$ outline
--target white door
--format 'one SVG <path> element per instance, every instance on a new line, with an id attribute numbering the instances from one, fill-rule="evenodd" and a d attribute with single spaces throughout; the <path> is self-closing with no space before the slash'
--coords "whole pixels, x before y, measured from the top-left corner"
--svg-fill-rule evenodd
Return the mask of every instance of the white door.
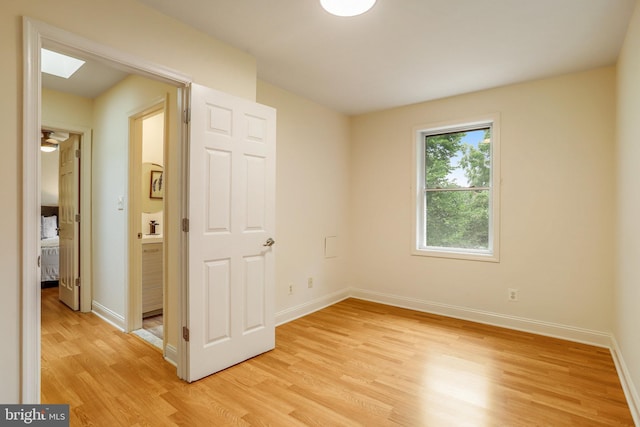
<path id="1" fill-rule="evenodd" d="M 276 113 L 274 109 L 194 84 L 191 90 L 191 106 L 189 176 L 188 337 L 187 348 L 188 356 L 187 381 L 194 381 L 275 348 L 275 265 L 273 242 L 275 227 L 275 139 Z"/>
<path id="2" fill-rule="evenodd" d="M 59 235 L 60 249 L 59 258 L 60 262 L 59 287 L 59 299 L 73 310 L 79 310 L 79 287 L 75 284 L 79 276 L 79 252 L 78 248 L 79 238 L 79 222 L 75 219 L 79 209 L 79 154 L 79 136 L 72 134 L 69 139 L 59 144 Z"/>

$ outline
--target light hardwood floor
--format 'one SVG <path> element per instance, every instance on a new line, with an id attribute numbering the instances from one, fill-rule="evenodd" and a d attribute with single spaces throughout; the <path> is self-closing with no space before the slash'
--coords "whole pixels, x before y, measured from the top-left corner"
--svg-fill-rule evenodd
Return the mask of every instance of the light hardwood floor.
<path id="1" fill-rule="evenodd" d="M 159 314 L 151 317 L 143 318 L 143 328 L 154 335 L 158 338 L 163 339 L 164 328 L 163 327 L 163 315 Z"/>
<path id="2" fill-rule="evenodd" d="M 174 367 L 162 360 L 160 351 L 133 335 L 121 333 L 91 314 L 73 313 L 56 300 L 56 289 L 44 289 L 42 296 L 42 403 L 67 403 L 71 405 L 71 426 L 220 426 L 224 425 L 405 426 L 633 426 L 633 422 L 610 355 L 605 349 L 351 299 L 276 328 L 277 349 L 189 385 L 177 379 Z"/>

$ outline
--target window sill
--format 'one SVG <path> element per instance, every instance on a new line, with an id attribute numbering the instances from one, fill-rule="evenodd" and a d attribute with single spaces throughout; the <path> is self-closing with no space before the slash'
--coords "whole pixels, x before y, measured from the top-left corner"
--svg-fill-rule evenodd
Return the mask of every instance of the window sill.
<path id="1" fill-rule="evenodd" d="M 413 249 L 411 255 L 416 256 L 420 256 L 442 258 L 454 259 L 472 261 L 493 262 L 497 263 L 500 261 L 498 254 L 494 253 L 477 252 L 478 253 L 468 252 L 464 252 L 453 250 L 420 249 Z"/>

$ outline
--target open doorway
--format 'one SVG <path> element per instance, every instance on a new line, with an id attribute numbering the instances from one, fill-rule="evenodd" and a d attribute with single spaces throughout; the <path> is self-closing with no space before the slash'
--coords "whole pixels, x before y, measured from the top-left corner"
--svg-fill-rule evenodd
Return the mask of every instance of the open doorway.
<path id="1" fill-rule="evenodd" d="M 134 232 L 129 236 L 130 242 L 131 263 L 129 287 L 130 303 L 130 329 L 139 336 L 164 352 L 166 343 L 164 331 L 165 293 L 166 284 L 165 280 L 163 256 L 165 252 L 165 236 L 163 232 L 165 221 L 165 203 L 164 190 L 166 186 L 166 176 L 164 172 L 165 161 L 164 157 L 166 136 L 166 100 L 162 100 L 156 104 L 137 113 L 130 117 L 130 170 L 129 174 L 130 186 L 130 229 Z"/>
<path id="2" fill-rule="evenodd" d="M 65 185 L 77 192 L 80 187 L 87 192 L 82 200 L 91 204 L 89 208 L 72 207 L 66 211 L 71 223 L 91 223 L 91 231 L 82 237 L 91 236 L 91 241 L 84 244 L 81 253 L 90 255 L 91 276 L 85 275 L 70 288 L 92 294 L 85 311 L 91 311 L 123 331 L 129 332 L 140 327 L 143 311 L 148 314 L 168 314 L 164 307 L 165 245 L 161 231 L 164 225 L 164 188 L 168 174 L 164 174 L 165 127 L 165 120 L 177 119 L 177 88 L 145 77 L 119 72 L 119 78 L 107 86 L 95 91 L 92 80 L 87 90 L 86 83 L 76 83 L 70 78 L 67 86 L 58 85 L 50 87 L 43 75 L 42 102 L 42 119 L 50 122 L 53 114 L 62 122 L 80 121 L 92 130 L 92 155 L 89 164 L 76 185 Z M 154 284 L 159 304 L 152 309 L 141 307 L 140 284 L 154 274 L 141 274 L 141 246 L 123 251 L 129 241 L 142 242 L 135 237 L 143 235 L 145 246 L 153 237 L 155 268 L 157 275 Z M 85 60 L 93 75 L 98 75 L 95 62 L 73 51 L 72 56 Z M 72 151 L 64 157 L 72 162 L 84 157 L 79 150 Z M 150 194 L 150 180 L 153 176 L 159 189 Z M 152 221 L 156 230 L 150 231 L 148 225 Z M 57 53 L 68 53 L 63 49 L 57 49 Z M 143 170 L 145 164 L 152 167 Z M 73 304 L 66 304 L 77 310 Z"/>
<path id="3" fill-rule="evenodd" d="M 126 291 L 129 265 L 127 239 L 130 232 L 127 219 L 130 203 L 128 189 L 128 115 L 160 97 L 169 100 L 170 106 L 166 113 L 166 120 L 171 123 L 167 147 L 172 162 L 165 165 L 165 176 L 175 176 L 172 189 L 167 188 L 166 198 L 172 198 L 171 208 L 164 213 L 165 235 L 173 244 L 164 243 L 163 269 L 166 276 L 173 277 L 172 306 L 163 311 L 165 334 L 171 345 L 164 357 L 177 366 L 180 378 L 180 349 L 179 330 L 181 322 L 180 301 L 182 231 L 180 227 L 183 205 L 181 198 L 182 175 L 181 168 L 183 130 L 180 113 L 184 102 L 182 89 L 191 80 L 176 73 L 129 58 L 123 59 L 98 45 L 40 22 L 25 19 L 25 57 L 32 66 L 25 69 L 24 165 L 25 187 L 23 240 L 24 244 L 23 259 L 36 261 L 40 255 L 39 233 L 40 229 L 40 150 L 33 140 L 39 140 L 41 122 L 58 127 L 70 123 L 82 136 L 82 150 L 86 147 L 89 153 L 82 161 L 89 161 L 90 176 L 87 185 L 83 185 L 82 203 L 89 203 L 89 213 L 80 227 L 92 224 L 86 234 L 92 238 L 92 244 L 83 247 L 80 255 L 88 257 L 87 266 L 82 262 L 83 286 L 82 299 L 87 298 L 86 311 L 91 311 L 122 330 L 128 330 L 129 314 L 129 297 Z M 84 97 L 41 86 L 39 68 L 41 47 L 64 52 L 124 72 L 125 76 L 118 84 L 119 92 L 110 87 L 101 100 L 99 96 L 74 102 Z M 23 263 L 23 402 L 38 402 L 40 398 L 40 368 L 41 364 L 40 339 L 40 270 L 34 261 Z M 45 100 L 53 91 L 57 98 L 49 112 L 43 111 Z M 114 290 L 113 283 L 122 286 L 122 291 Z M 99 74 L 91 73 L 91 78 L 95 80 Z M 117 266 L 104 264 L 117 261 Z M 85 197 L 85 189 L 91 192 Z"/>
<path id="4" fill-rule="evenodd" d="M 38 402 L 40 393 L 40 288 L 34 289 L 41 273 L 34 262 L 40 247 L 36 238 L 40 217 L 38 213 L 39 149 L 34 144 L 40 125 L 40 80 L 37 71 L 41 45 L 62 45 L 67 52 L 117 65 L 131 74 L 120 84 L 106 92 L 108 98 L 94 101 L 91 114 L 93 139 L 92 178 L 92 312 L 126 331 L 131 318 L 126 308 L 131 306 L 126 289 L 130 264 L 128 209 L 133 200 L 127 190 L 129 162 L 122 161 L 129 149 L 128 125 L 123 133 L 121 119 L 149 104 L 149 98 L 163 96 L 169 101 L 165 110 L 170 135 L 165 148 L 165 217 L 163 266 L 169 285 L 165 297 L 165 358 L 176 362 L 178 378 L 194 381 L 273 348 L 275 341 L 275 255 L 273 250 L 275 221 L 275 156 L 276 116 L 274 109 L 194 83 L 186 77 L 117 52 L 45 24 L 25 18 L 25 100 L 23 158 L 23 242 L 22 403 Z M 145 90 L 140 90 L 141 81 L 146 81 Z"/>
<path id="5" fill-rule="evenodd" d="M 64 130 L 53 130 L 49 128 L 42 128 L 40 145 L 41 155 L 40 186 L 41 218 L 41 288 L 57 287 L 58 291 L 58 299 L 73 310 L 81 310 L 80 285 L 80 194 L 81 190 L 80 169 L 80 148 L 81 135 Z"/>

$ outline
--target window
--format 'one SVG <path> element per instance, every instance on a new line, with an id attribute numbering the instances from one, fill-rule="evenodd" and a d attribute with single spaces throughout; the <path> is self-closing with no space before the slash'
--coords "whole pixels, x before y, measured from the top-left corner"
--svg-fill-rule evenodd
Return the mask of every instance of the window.
<path id="1" fill-rule="evenodd" d="M 415 239 L 413 254 L 468 259 L 498 261 L 499 225 L 499 132 L 497 115 L 483 119 L 454 124 L 442 124 L 416 128 L 415 159 L 415 182 L 416 196 L 414 223 Z"/>

